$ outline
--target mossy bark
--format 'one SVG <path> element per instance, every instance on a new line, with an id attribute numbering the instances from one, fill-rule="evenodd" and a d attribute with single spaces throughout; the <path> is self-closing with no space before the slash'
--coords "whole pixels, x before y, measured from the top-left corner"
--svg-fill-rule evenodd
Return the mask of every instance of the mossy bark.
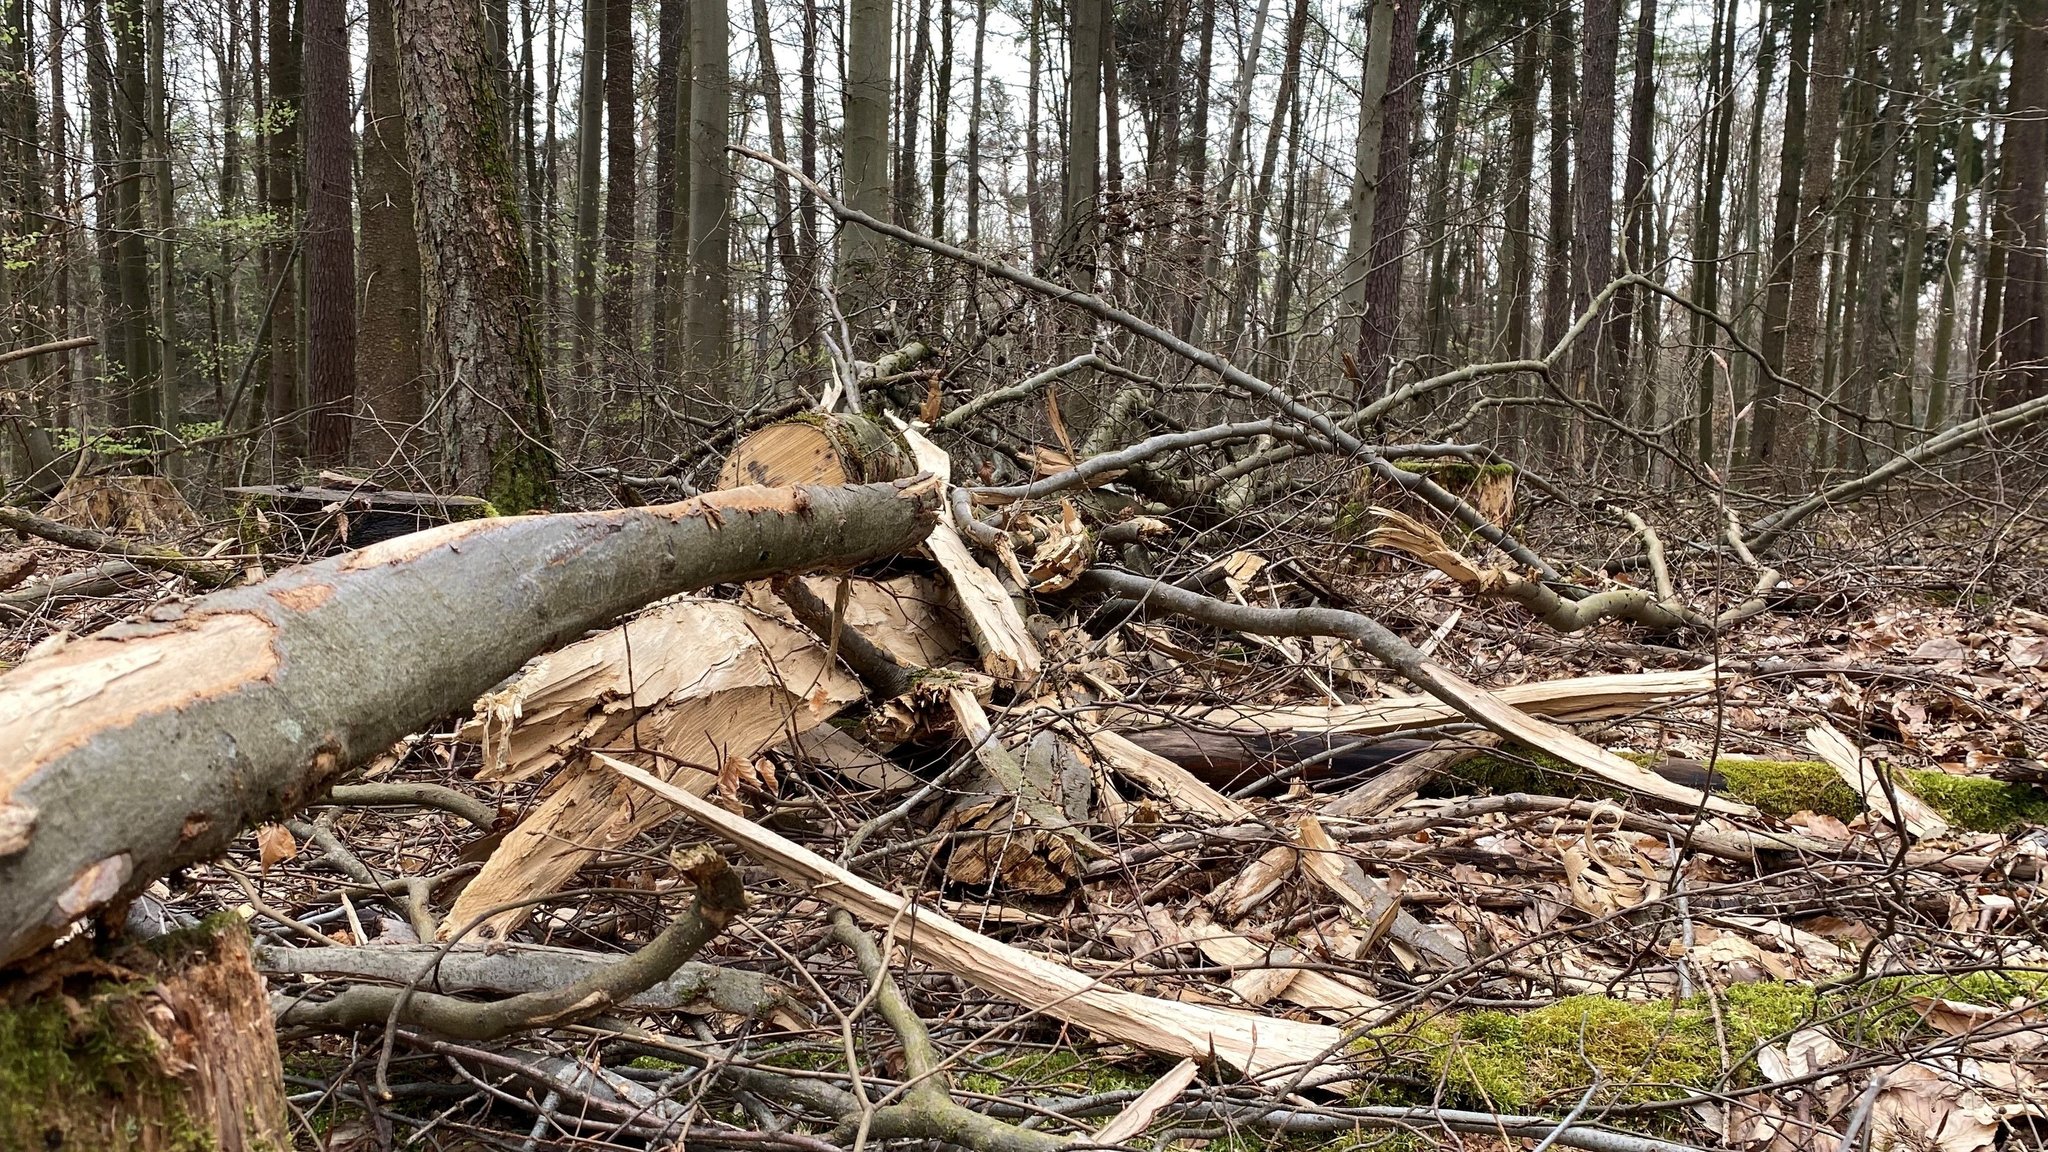
<path id="1" fill-rule="evenodd" d="M 104 979 L 108 967 L 94 964 L 73 987 L 58 985 L 0 1010 L 0 1149 L 61 1149 L 65 1152 L 283 1152 L 291 1148 L 278 1047 L 261 979 L 252 966 L 248 932 L 237 918 L 224 917 L 129 950 L 117 959 L 118 982 Z"/>

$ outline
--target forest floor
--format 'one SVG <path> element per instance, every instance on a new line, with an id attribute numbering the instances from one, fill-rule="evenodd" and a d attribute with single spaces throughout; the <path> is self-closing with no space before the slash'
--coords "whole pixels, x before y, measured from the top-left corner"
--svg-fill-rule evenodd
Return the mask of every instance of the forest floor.
<path id="1" fill-rule="evenodd" d="M 1041 599 L 1031 628 L 1046 661 L 1037 687 L 986 707 L 994 738 L 1024 760 L 1082 753 L 1053 796 L 1074 825 L 991 824 L 946 766 L 972 759 L 965 721 L 847 692 L 829 748 L 797 739 L 714 766 L 716 805 L 986 939 L 1143 1002 L 1225 1010 L 1328 1049 L 1259 1085 L 1227 1053 L 1196 1060 L 1006 993 L 1014 954 L 917 950 L 915 913 L 868 921 L 915 1017 L 902 1019 L 819 886 L 731 853 L 752 904 L 695 958 L 748 977 L 743 992 L 705 993 L 559 1028 L 460 1042 L 416 1028 L 285 1022 L 280 1041 L 301 1147 L 351 1152 L 390 1148 L 859 1147 L 872 1120 L 933 1084 L 996 1128 L 958 1138 L 987 1152 L 1097 1143 L 1138 1147 L 1578 1147 L 1600 1149 L 1913 1147 L 1955 1152 L 2039 1144 L 2048 1126 L 2048 947 L 2041 880 L 2048 858 L 2048 613 L 2048 573 L 2024 512 L 1997 523 L 1898 505 L 1823 522 L 1769 611 L 1718 635 L 1656 635 L 1618 624 L 1562 635 L 1433 571 L 1320 530 L 1263 529 L 1169 557 L 1176 572 L 1222 562 L 1242 603 L 1337 606 L 1369 614 L 1465 678 L 1495 690 L 1597 676 L 1664 685 L 1545 709 L 1597 744 L 1747 811 L 1659 811 L 1539 750 L 1509 745 L 1441 713 L 1344 726 L 1345 708 L 1410 700 L 1413 690 L 1340 641 L 1238 635 L 1162 616 L 1095 621 L 1099 598 Z M 451 716 L 351 778 L 352 785 L 429 785 L 480 801 L 483 817 L 436 793 L 420 806 L 320 805 L 154 887 L 139 909 L 173 923 L 231 909 L 250 921 L 274 993 L 314 1000 L 369 975 L 333 958 L 412 946 L 590 749 L 650 753 L 666 713 L 635 698 L 667 657 L 632 633 L 629 669 L 601 668 L 570 690 L 535 663 L 506 732 Z M 726 842 L 667 814 L 592 856 L 494 950 L 546 945 L 581 958 L 633 953 L 670 922 L 683 848 Z M 194 591 L 184 578 L 160 573 L 0 618 L 0 667 L 60 634 L 85 634 Z M 560 770 L 515 772 L 522 730 L 580 699 L 581 745 L 543 731 Z M 96 568 L 106 558 L 35 542 L 7 553 L 43 582 Z M 192 522 L 153 541 L 195 555 L 247 528 L 246 516 Z M 970 647 L 944 609 L 918 618 L 947 652 Z M 906 558 L 871 576 L 929 581 L 930 565 Z M 1682 592 L 1705 605 L 1724 593 L 1690 571 Z M 1597 567 L 1596 541 L 1544 541 Z M 1143 755 L 1093 742 L 1117 731 Z"/>

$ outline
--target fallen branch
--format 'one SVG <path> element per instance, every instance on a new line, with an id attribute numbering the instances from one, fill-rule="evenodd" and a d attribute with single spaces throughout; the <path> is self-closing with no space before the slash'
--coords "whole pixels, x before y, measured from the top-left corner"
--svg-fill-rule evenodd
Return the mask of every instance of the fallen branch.
<path id="1" fill-rule="evenodd" d="M 1084 584 L 1154 604 L 1213 626 L 1241 632 L 1278 636 L 1337 636 L 1352 641 L 1390 668 L 1462 714 L 1509 739 L 1542 748 L 1616 786 L 1681 807 L 1703 807 L 1729 813 L 1751 813 L 1748 806 L 1677 785 L 1560 728 L 1536 719 L 1432 661 L 1373 619 L 1358 613 L 1322 608 L 1270 609 L 1232 604 L 1128 573 L 1096 568 L 1083 575 Z"/>
<path id="2" fill-rule="evenodd" d="M 564 515 L 484 519 L 451 524 L 287 571 L 260 584 L 213 593 L 170 615 L 77 640 L 0 675 L 0 747 L 15 749 L 0 767 L 0 963 L 12 962 L 57 937 L 74 920 L 133 893 L 172 868 L 218 855 L 241 829 L 315 801 L 342 772 L 475 699 L 530 658 L 655 599 L 701 587 L 796 569 L 844 566 L 911 548 L 926 534 L 936 509 L 937 485 L 921 480 L 868 486 L 735 490 L 667 506 Z"/>
<path id="3" fill-rule="evenodd" d="M 0 615 L 23 616 L 57 600 L 97 597 L 118 594 L 138 578 L 148 575 L 145 570 L 126 560 L 115 560 L 91 569 L 65 574 L 48 581 L 23 586 L 0 594 Z"/>
<path id="4" fill-rule="evenodd" d="M 425 966 L 403 989 L 355 985 L 328 1001 L 292 1000 L 278 1015 L 278 1024 L 336 1029 L 375 1024 L 396 1023 L 421 1027 L 440 1034 L 468 1040 L 491 1040 L 524 1030 L 565 1026 L 620 1007 L 671 975 L 747 906 L 740 880 L 714 851 L 701 847 L 676 860 L 677 869 L 697 886 L 692 904 L 657 937 L 632 955 L 595 969 L 574 982 L 488 1002 L 473 1002 L 438 993 L 417 991 L 419 983 L 431 979 L 434 965 Z"/>
<path id="5" fill-rule="evenodd" d="M 1092 369 L 1139 383 L 1152 383 L 1151 378 L 1136 374 L 1093 351 L 1073 358 L 1017 383 L 979 395 L 957 408 L 943 414 L 932 425 L 935 429 L 949 431 L 960 428 L 976 416 L 991 408 L 1028 398 L 1043 388 L 1084 369 Z"/>
<path id="6" fill-rule="evenodd" d="M 237 566 L 228 561 L 192 558 L 172 550 L 134 543 L 94 530 L 41 517 L 18 508 L 0 505 L 0 526 L 76 550 L 119 557 L 138 567 L 167 571 L 184 576 L 205 587 L 216 587 L 233 580 L 240 574 Z"/>

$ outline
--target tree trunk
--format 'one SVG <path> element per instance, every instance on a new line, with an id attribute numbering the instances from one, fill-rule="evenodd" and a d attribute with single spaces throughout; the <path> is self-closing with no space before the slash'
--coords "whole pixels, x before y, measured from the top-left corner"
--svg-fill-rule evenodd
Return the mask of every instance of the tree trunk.
<path id="1" fill-rule="evenodd" d="M 1363 349 L 1366 283 L 1370 269 L 1380 191 L 1381 144 L 1385 130 L 1396 0 L 1372 0 L 1368 17 L 1367 48 L 1361 87 L 1361 114 L 1354 156 L 1354 174 L 1348 202 L 1349 231 L 1345 261 L 1339 276 L 1338 347 Z"/>
<path id="2" fill-rule="evenodd" d="M 683 79 L 686 0 L 659 0 L 657 15 L 657 48 L 653 129 L 654 147 L 653 183 L 655 259 L 651 278 L 655 303 L 649 342 L 658 373 L 665 375 L 669 365 L 671 294 L 680 292 L 686 279 L 680 265 L 687 247 L 674 245 L 675 203 L 670 193 L 678 166 L 678 89 Z"/>
<path id="3" fill-rule="evenodd" d="M 1809 59 L 1817 0 L 1791 0 L 1791 25 L 1787 93 L 1773 212 L 1768 274 L 1760 346 L 1761 359 L 1776 372 L 1784 371 L 1793 266 L 1799 234 L 1800 183 L 1803 173 L 1806 142 Z M 1747 459 L 1752 466 L 1774 459 L 1778 411 L 1782 402 L 1780 384 L 1760 372 L 1755 392 L 1753 426 Z"/>
<path id="4" fill-rule="evenodd" d="M 1282 68 L 1250 203 L 1235 284 L 1230 296 L 1229 323 L 1223 337 L 1223 348 L 1236 349 L 1243 337 L 1259 280 L 1263 256 L 1267 206 L 1271 203 L 1281 140 L 1300 79 L 1302 49 L 1310 10 L 1307 0 L 1295 0 L 1287 26 Z"/>
<path id="5" fill-rule="evenodd" d="M 423 416 L 421 341 L 421 279 L 419 239 L 414 222 L 414 194 L 400 101 L 394 0 L 368 0 L 368 90 L 362 154 L 360 299 L 377 302 L 363 311 L 358 334 L 357 375 L 366 421 L 356 438 L 357 458 L 364 464 L 381 467 L 398 463 L 410 433 Z"/>
<path id="6" fill-rule="evenodd" d="M 1373 215 L 1372 244 L 1368 255 L 1358 363 L 1364 396 L 1379 393 L 1391 386 L 1391 356 L 1399 322 L 1399 292 L 1405 255 L 1408 208 L 1411 190 L 1412 125 L 1417 99 L 1417 44 L 1421 0 L 1390 0 L 1395 10 L 1391 35 L 1385 118 L 1378 159 L 1378 196 Z"/>
<path id="7" fill-rule="evenodd" d="M 397 0 L 401 88 L 415 173 L 415 212 L 420 235 L 431 361 L 448 396 L 449 423 L 443 463 L 458 491 L 485 496 L 502 512 L 520 512 L 552 503 L 555 466 L 550 444 L 550 416 L 543 386 L 518 197 L 488 63 L 482 14 L 464 0 Z"/>
<path id="8" fill-rule="evenodd" d="M 1808 72 L 1807 131 L 1800 184 L 1799 237 L 1788 290 L 1784 375 L 1810 388 L 1818 388 L 1819 339 L 1821 314 L 1821 272 L 1828 253 L 1823 238 L 1829 223 L 1833 189 L 1834 154 L 1840 122 L 1847 0 L 1817 0 L 1822 8 L 1812 64 Z M 1812 463 L 1807 451 L 1812 415 L 1803 400 L 1780 395 L 1775 431 L 1770 440 L 1771 462 L 1787 475 L 1803 475 Z"/>
<path id="9" fill-rule="evenodd" d="M 846 63 L 844 148 L 841 174 L 849 204 L 879 219 L 889 219 L 889 130 L 890 0 L 851 0 L 846 14 Z M 879 344 L 874 334 L 889 327 L 881 309 L 888 298 L 889 241 L 865 228 L 844 228 L 839 233 L 839 302 L 863 350 L 871 350 Z"/>
<path id="10" fill-rule="evenodd" d="M 1701 205 L 1692 246 L 1696 254 L 1691 295 L 1704 310 L 1720 312 L 1722 213 L 1732 143 L 1734 66 L 1733 62 L 1737 5 L 1731 0 L 1725 6 L 1717 4 L 1713 34 L 1716 41 L 1709 55 L 1709 102 L 1714 111 L 1710 124 L 1699 199 Z M 1717 366 L 1712 352 L 1721 334 L 1702 317 L 1692 318 L 1693 343 L 1700 349 L 1693 398 L 1695 409 L 1695 451 L 1701 459 L 1710 459 L 1714 448 L 1714 402 Z"/>
<path id="11" fill-rule="evenodd" d="M 297 234 L 299 153 L 302 94 L 298 37 L 292 0 L 266 0 L 269 77 L 269 99 L 262 121 L 266 126 L 267 196 L 275 238 L 271 244 L 270 272 L 279 283 L 271 313 L 267 349 L 267 416 L 277 424 L 273 432 L 276 465 L 285 472 L 294 469 L 305 452 L 300 334 L 300 299 L 294 266 L 297 262 L 296 246 L 287 239 Z"/>
<path id="12" fill-rule="evenodd" d="M 634 85 L 633 5 L 630 0 L 606 0 L 603 89 L 607 116 L 604 226 L 603 329 L 606 346 L 604 361 L 624 367 L 636 349 L 634 336 L 637 194 L 637 145 L 638 127 Z"/>
<path id="13" fill-rule="evenodd" d="M 778 170 L 769 175 L 775 198 L 775 216 L 772 226 L 778 262 L 783 272 L 789 333 L 802 354 L 798 362 L 803 377 L 800 382 L 807 389 L 813 387 L 814 366 L 821 360 L 817 306 L 818 283 L 815 268 L 800 250 L 793 193 L 788 175 Z M 781 80 L 775 57 L 772 30 L 766 0 L 753 0 L 752 8 L 771 155 L 778 161 L 789 162 L 784 126 Z"/>
<path id="14" fill-rule="evenodd" d="M 576 119 L 577 151 L 575 226 L 572 284 L 573 332 L 572 365 L 577 383 L 586 386 L 595 374 L 598 351 L 598 282 L 600 186 L 603 139 L 604 87 L 603 79 L 608 0 L 583 0 L 582 70 Z"/>
<path id="15" fill-rule="evenodd" d="M 2044 183 L 2048 183 L 2048 48 L 2042 22 L 2048 18 L 2041 0 L 2025 0 L 2013 10 L 2013 58 L 2004 150 L 2005 172 L 1999 206 L 1999 229 L 2008 240 L 1997 346 L 1998 362 L 1986 389 L 1986 406 L 1995 410 L 2048 391 L 2048 318 L 2044 318 L 2044 289 L 2048 289 L 2048 263 L 2042 252 L 2048 241 L 2048 228 L 2044 228 Z"/>
<path id="16" fill-rule="evenodd" d="M 112 188 L 120 289 L 121 384 L 127 396 L 126 423 L 139 429 L 162 428 L 171 417 L 162 410 L 157 378 L 156 346 L 150 334 L 152 307 L 146 227 L 142 205 L 147 99 L 144 20 L 139 5 L 128 3 L 113 6 L 113 38 L 115 47 L 113 109 L 117 138 L 117 160 Z"/>
<path id="17" fill-rule="evenodd" d="M 1561 5 L 1554 11 L 1548 33 L 1549 113 L 1548 119 L 1545 257 L 1541 346 L 1546 352 L 1554 348 L 1572 323 L 1571 292 L 1571 216 L 1566 207 L 1572 203 L 1572 172 L 1570 160 L 1573 118 L 1576 94 L 1571 7 Z M 1545 421 L 1541 426 L 1545 447 L 1556 448 L 1559 421 Z"/>
<path id="18" fill-rule="evenodd" d="M 317 466 L 347 464 L 355 420 L 357 324 L 355 286 L 355 237 L 352 204 L 354 153 L 353 111 L 347 6 L 344 0 L 305 0 L 307 101 L 306 116 L 308 205 L 303 243 L 307 283 L 309 420 L 309 457 Z"/>
<path id="19" fill-rule="evenodd" d="M 1077 288 L 1086 292 L 1093 287 L 1095 255 L 1103 62 L 1104 11 L 1108 0 L 1070 0 L 1067 151 L 1062 192 L 1058 258 L 1067 265 L 1067 280 Z"/>
<path id="20" fill-rule="evenodd" d="M 1640 0 L 1634 50 L 1634 73 L 1622 190 L 1624 270 L 1634 273 L 1646 273 L 1650 234 L 1648 179 L 1652 165 L 1656 86 L 1654 71 L 1657 27 L 1657 0 Z M 1637 305 L 1635 288 L 1627 286 L 1616 294 L 1610 329 L 1617 383 L 1626 405 L 1618 414 L 1626 418 L 1654 410 L 1647 396 L 1639 396 L 1630 369 L 1630 352 Z M 1710 406 L 1701 418 L 1710 424 Z M 1644 385 L 1653 387 L 1645 374 Z"/>
<path id="21" fill-rule="evenodd" d="M 910 52 L 905 64 L 904 80 L 899 92 L 902 103 L 900 119 L 895 137 L 897 152 L 894 168 L 894 222 L 901 226 L 914 226 L 922 215 L 918 201 L 916 152 L 920 128 L 921 101 L 931 48 L 929 28 L 930 0 L 919 0 L 913 15 L 905 6 L 910 26 L 905 30 L 911 42 Z"/>
<path id="22" fill-rule="evenodd" d="M 1939 431 L 1949 419 L 1951 394 L 1951 366 L 1956 337 L 1966 238 L 1972 229 L 1969 206 L 1972 190 L 1982 182 L 1984 171 L 1981 152 L 1974 160 L 1965 148 L 1961 150 L 1954 177 L 1955 188 L 1947 239 L 1932 356 L 1926 424 Z M 1953 88 L 1958 111 L 1955 134 L 1958 142 L 1974 137 L 1974 126 L 1988 100 L 1989 70 L 1985 67 L 1983 47 L 1995 30 L 1996 13 L 1990 6 L 1980 8 L 1973 21 L 1970 55 Z"/>
<path id="23" fill-rule="evenodd" d="M 293 1146 L 281 1064 L 269 999 L 254 967 L 248 929 L 237 919 L 222 916 L 154 941 L 130 943 L 111 958 L 112 980 L 43 992 L 0 1008 L 0 1032 L 33 1059 L 9 1059 L 0 1070 L 0 1088 L 11 1106 L 0 1112 L 0 1146 L 120 1152 L 202 1146 L 215 1152 L 272 1152 Z"/>
<path id="24" fill-rule="evenodd" d="M 718 398 L 727 399 L 732 385 L 728 345 L 729 305 L 730 184 L 727 151 L 729 127 L 729 20 L 726 0 L 691 0 L 692 84 L 690 119 L 690 230 L 691 238 L 688 293 L 689 374 Z"/>
<path id="25" fill-rule="evenodd" d="M 1914 145 L 1911 180 L 1897 294 L 1897 313 L 1893 327 L 1897 370 L 1891 389 L 1891 446 L 1894 453 L 1904 449 L 1909 425 L 1914 422 L 1917 397 L 1921 391 L 1919 370 L 1921 298 L 1929 213 L 1932 203 L 1938 133 L 1933 119 L 1933 107 L 1947 62 L 1947 32 L 1942 26 L 1943 12 L 1933 0 L 1928 0 L 1921 13 L 1914 37 L 1922 56 L 1918 80 L 1913 92 Z"/>
<path id="26" fill-rule="evenodd" d="M 737 490 L 670 506 L 538 517 L 488 518 L 448 525 L 287 571 L 257 586 L 215 593 L 138 625 L 110 629 L 0 674 L 0 746 L 18 749 L 0 784 L 0 962 L 19 960 L 57 938 L 73 919 L 119 903 L 170 870 L 220 854 L 243 827 L 281 816 L 320 796 L 339 775 L 407 734 L 463 708 L 525 661 L 655 599 L 715 584 L 810 568 L 847 566 L 915 547 L 932 526 L 937 489 L 927 484 Z M 450 0 L 400 0 L 399 21 L 411 97 L 426 53 L 466 74 L 471 124 L 496 116 L 485 70 L 480 13 Z M 435 13 L 468 26 L 468 50 L 450 53 L 451 39 L 422 19 Z M 448 181 L 423 162 L 419 184 L 428 189 Z M 412 122 L 448 123 L 432 111 Z M 423 210 L 431 242 L 438 220 Z"/>
<path id="27" fill-rule="evenodd" d="M 1494 355 L 1508 359 L 1528 356 L 1533 264 L 1531 257 L 1535 138 L 1540 59 L 1538 48 L 1539 34 L 1533 24 L 1516 39 L 1514 62 L 1510 82 L 1508 196 L 1502 244 L 1500 287 L 1502 306 L 1496 329 L 1502 334 Z"/>
<path id="28" fill-rule="evenodd" d="M 177 310 L 181 294 L 178 290 L 177 216 L 170 134 L 172 97 L 167 78 L 167 33 L 165 0 L 147 0 L 149 55 L 148 85 L 149 93 L 148 119 L 153 155 L 151 182 L 157 243 L 156 386 L 160 394 L 159 404 L 166 432 L 176 435 L 182 420 L 182 396 L 178 349 L 180 338 Z M 166 456 L 166 468 L 176 467 L 178 456 Z M 162 446 L 171 444 L 168 436 Z"/>
<path id="29" fill-rule="evenodd" d="M 1575 138 L 1580 146 L 1575 194 L 1573 280 L 1574 311 L 1583 313 L 1613 277 L 1613 151 L 1615 88 L 1615 59 L 1618 40 L 1618 0 L 1587 0 L 1583 8 L 1580 97 Z M 1613 361 L 1604 316 L 1596 318 L 1572 351 L 1573 374 L 1584 397 L 1620 409 L 1613 387 Z"/>

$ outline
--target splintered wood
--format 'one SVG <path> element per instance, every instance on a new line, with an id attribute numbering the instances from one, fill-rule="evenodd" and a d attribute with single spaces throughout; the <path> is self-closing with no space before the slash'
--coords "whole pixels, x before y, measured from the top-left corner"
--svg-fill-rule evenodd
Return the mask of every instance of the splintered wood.
<path id="1" fill-rule="evenodd" d="M 1222 1060 L 1256 1078 L 1283 1076 L 1338 1057 L 1344 1034 L 1340 1029 L 1214 1006 L 1183 1003 L 1112 989 L 1082 972 L 992 939 L 884 889 L 749 820 L 726 811 L 635 766 L 601 754 L 598 763 L 674 805 L 686 815 L 779 874 L 872 926 L 886 928 L 911 955 L 1035 1011 L 1086 1029 L 1100 1037 L 1171 1057 Z"/>
<path id="2" fill-rule="evenodd" d="M 819 725 L 862 695 L 858 681 L 827 663 L 825 651 L 808 634 L 737 604 L 683 599 L 535 661 L 509 685 L 479 701 L 477 732 L 486 747 L 484 780 L 515 781 L 550 771 L 545 800 L 510 832 L 454 904 L 443 935 L 469 927 L 485 939 L 501 937 L 528 917 L 532 906 L 510 906 L 562 888 L 595 854 L 621 846 L 669 815 L 661 806 L 638 802 L 613 773 L 592 769 L 588 758 L 593 747 L 625 748 L 680 787 L 702 796 L 718 786 L 721 775 L 750 764 L 761 752 Z"/>

